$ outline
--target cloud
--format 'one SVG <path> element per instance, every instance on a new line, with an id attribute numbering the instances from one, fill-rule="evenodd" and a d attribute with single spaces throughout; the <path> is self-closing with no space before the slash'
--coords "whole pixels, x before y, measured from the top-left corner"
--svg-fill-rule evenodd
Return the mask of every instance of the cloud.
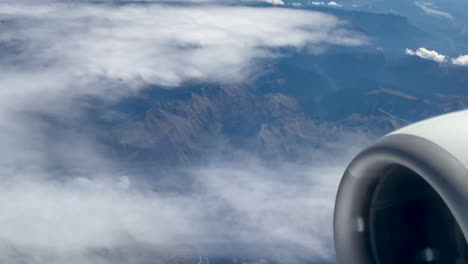
<path id="1" fill-rule="evenodd" d="M 280 0 L 262 0 L 265 2 L 276 5 L 283 5 L 285 4 L 284 1 Z"/>
<path id="2" fill-rule="evenodd" d="M 326 5 L 336 7 L 342 7 L 343 5 L 338 3 L 334 1 L 329 1 L 331 2 L 326 3 L 322 1 L 312 1 L 311 4 L 319 6 L 324 5 Z"/>
<path id="3" fill-rule="evenodd" d="M 448 61 L 448 57 L 437 52 L 438 51 L 430 50 L 422 47 L 415 51 L 414 51 L 410 49 L 406 49 L 405 54 L 415 56 L 422 57 L 420 58 L 431 60 L 438 62 L 444 62 Z M 459 57 L 451 59 L 452 64 L 460 66 L 468 66 L 468 55 L 460 55 Z"/>
<path id="4" fill-rule="evenodd" d="M 462 55 L 454 59 L 452 59 L 452 63 L 456 65 L 463 66 L 468 66 L 468 55 Z"/>
<path id="5" fill-rule="evenodd" d="M 413 56 L 417 56 L 424 59 L 431 60 L 438 62 L 445 62 L 447 59 L 447 57 L 443 55 L 438 53 L 438 52 L 433 50 L 429 50 L 423 47 L 421 47 L 415 51 L 408 49 L 405 50 L 405 54 Z"/>
<path id="6" fill-rule="evenodd" d="M 420 2 L 415 2 L 415 5 L 419 7 L 425 12 L 430 15 L 433 15 L 443 17 L 453 21 L 455 20 L 455 17 L 451 14 L 448 12 L 443 11 L 433 8 L 434 5 L 430 3 Z"/>
<path id="7" fill-rule="evenodd" d="M 154 185 L 162 191 L 154 191 L 146 184 L 142 185 L 135 176 L 129 176 L 117 171 L 104 175 L 92 174 L 86 176 L 62 175 L 58 180 L 43 178 L 24 170 L 21 177 L 2 177 L 0 208 L 2 212 L 0 219 L 0 260 L 5 263 L 91 263 L 146 263 L 150 260 L 163 262 L 168 258 L 188 258 L 195 262 L 198 256 L 252 258 L 261 257 L 293 263 L 311 259 L 327 263 L 332 262 L 334 256 L 332 242 L 332 219 L 334 199 L 346 156 L 342 160 L 326 155 L 333 161 L 303 165 L 285 162 L 278 165 L 264 164 L 253 157 L 196 168 L 188 168 L 186 172 L 191 180 L 189 185 L 182 186 L 175 175 L 170 176 L 181 189 L 171 191 L 162 184 Z"/>
<path id="8" fill-rule="evenodd" d="M 271 49 L 282 47 L 294 47 L 299 48 L 329 45 L 346 45 L 353 46 L 365 44 L 364 36 L 345 30 L 346 23 L 332 16 L 323 13 L 284 9 L 269 8 L 207 6 L 192 6 L 186 7 L 156 4 L 115 6 L 75 4 L 71 7 L 64 4 L 55 4 L 34 6 L 23 6 L 19 4 L 2 4 L 0 8 L 0 15 L 9 19 L 3 26 L 0 41 L 18 46 L 16 60 L 27 59 L 30 69 L 47 68 L 71 79 L 92 78 L 104 78 L 137 84 L 146 83 L 168 86 L 176 86 L 185 81 L 198 80 L 221 82 L 236 82 L 244 79 L 252 73 L 257 59 L 265 59 L 277 56 Z"/>
<path id="9" fill-rule="evenodd" d="M 330 1 L 332 2 L 328 2 L 328 6 L 330 6 L 341 7 L 342 5 L 334 1 Z"/>

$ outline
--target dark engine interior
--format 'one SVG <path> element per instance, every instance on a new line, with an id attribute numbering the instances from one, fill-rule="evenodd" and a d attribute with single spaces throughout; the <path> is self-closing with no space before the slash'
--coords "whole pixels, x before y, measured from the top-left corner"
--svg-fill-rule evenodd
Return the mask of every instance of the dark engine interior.
<path id="1" fill-rule="evenodd" d="M 414 172 L 402 166 L 395 165 L 390 168 L 378 184 L 370 205 L 370 240 L 375 263 L 384 264 L 415 264 L 419 263 L 456 264 L 468 263 L 468 247 L 460 228 L 449 209 L 433 188 L 422 178 Z"/>

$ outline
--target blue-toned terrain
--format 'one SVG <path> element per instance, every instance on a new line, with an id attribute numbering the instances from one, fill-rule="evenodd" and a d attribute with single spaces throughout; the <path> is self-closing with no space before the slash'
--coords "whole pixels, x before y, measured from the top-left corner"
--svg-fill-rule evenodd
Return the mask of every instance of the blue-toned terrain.
<path id="1" fill-rule="evenodd" d="M 468 55 L 468 3 L 462 0 L 352 0 L 330 1 L 299 0 L 199 1 L 23 1 L 0 5 L 0 99 L 0 146 L 3 156 L 0 166 L 0 175 L 5 183 L 0 189 L 6 196 L 0 206 L 6 216 L 0 216 L 0 262 L 38 264 L 176 263 L 217 264 L 330 264 L 335 262 L 331 226 L 335 193 L 345 163 L 368 142 L 393 130 L 423 119 L 468 107 Z"/>

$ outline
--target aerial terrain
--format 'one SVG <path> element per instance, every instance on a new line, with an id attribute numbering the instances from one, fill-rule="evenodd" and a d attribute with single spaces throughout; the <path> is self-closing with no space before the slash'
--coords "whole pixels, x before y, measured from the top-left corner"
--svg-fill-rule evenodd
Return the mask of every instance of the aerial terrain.
<path id="1" fill-rule="evenodd" d="M 468 2 L 461 0 L 345 0 L 335 1 L 279 0 L 84 1 L 74 0 L 7 1 L 0 2 L 0 175 L 2 182 L 0 189 L 0 263 L 65 263 L 118 264 L 122 263 L 269 264 L 292 263 L 325 264 L 334 263 L 332 220 L 335 194 L 343 170 L 352 157 L 373 140 L 405 125 L 441 114 L 466 109 L 468 104 Z"/>

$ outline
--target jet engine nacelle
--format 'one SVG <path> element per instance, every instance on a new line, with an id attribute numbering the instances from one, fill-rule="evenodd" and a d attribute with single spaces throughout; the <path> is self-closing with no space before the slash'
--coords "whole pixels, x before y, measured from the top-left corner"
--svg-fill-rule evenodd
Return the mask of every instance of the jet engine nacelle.
<path id="1" fill-rule="evenodd" d="M 468 263 L 468 110 L 429 119 L 403 128 L 385 136 L 359 154 L 347 168 L 339 188 L 336 203 L 334 221 L 334 238 L 338 264 L 369 264 Z"/>

